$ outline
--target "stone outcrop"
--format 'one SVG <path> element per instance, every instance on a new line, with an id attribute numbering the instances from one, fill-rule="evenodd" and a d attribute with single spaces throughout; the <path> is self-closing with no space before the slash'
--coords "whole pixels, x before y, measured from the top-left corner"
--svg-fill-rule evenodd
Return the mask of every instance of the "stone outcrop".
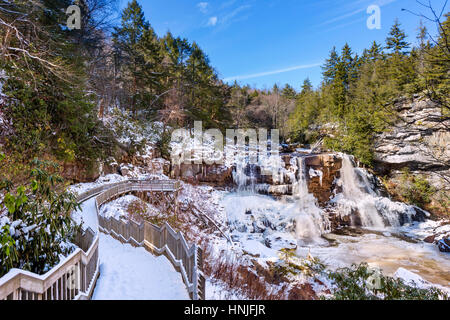
<path id="1" fill-rule="evenodd" d="M 417 97 L 412 101 L 406 99 L 398 101 L 395 107 L 398 114 L 398 119 L 395 124 L 390 129 L 377 137 L 375 144 L 375 170 L 379 175 L 398 174 L 400 169 L 408 167 L 413 174 L 422 174 L 427 177 L 430 183 L 439 189 L 445 188 L 450 190 L 450 185 L 449 180 L 445 180 L 443 177 L 450 178 L 450 117 L 443 116 L 441 108 L 430 100 Z"/>
<path id="2" fill-rule="evenodd" d="M 446 238 L 448 239 L 443 239 L 438 242 L 438 247 L 441 252 L 443 252 L 450 253 L 450 238 Z"/>
<path id="3" fill-rule="evenodd" d="M 342 166 L 342 159 L 334 154 L 322 154 L 324 155 L 312 156 L 307 156 L 306 161 L 309 192 L 313 194 L 321 205 L 325 205 L 330 199 L 335 188 L 335 180 L 340 177 L 340 170 Z"/>
<path id="4" fill-rule="evenodd" d="M 213 184 L 217 186 L 224 186 L 231 185 L 233 182 L 232 174 L 233 168 L 215 164 L 214 165 L 198 164 L 187 164 L 183 163 L 181 164 L 172 166 L 170 173 L 170 177 L 174 179 L 181 179 L 187 182 L 196 184 L 201 183 L 209 183 Z"/>
<path id="5" fill-rule="evenodd" d="M 78 163 L 63 163 L 62 166 L 61 174 L 65 179 L 73 181 L 77 183 L 91 182 L 97 180 L 100 176 L 101 172 L 101 168 L 100 164 L 96 163 L 90 168 L 87 168 L 86 165 Z"/>
<path id="6" fill-rule="evenodd" d="M 335 181 L 340 175 L 340 170 L 342 166 L 342 160 L 337 154 L 320 154 L 316 155 L 310 155 L 304 156 L 306 168 L 306 176 L 309 192 L 313 194 L 318 201 L 320 205 L 325 205 L 330 199 L 335 189 Z M 292 185 L 293 181 L 287 176 L 282 179 L 283 185 L 276 181 L 273 181 L 271 176 L 266 176 L 263 178 L 258 180 L 258 182 L 270 185 L 263 191 L 276 196 L 285 195 L 292 195 L 293 190 Z M 288 154 L 281 156 L 287 169 L 289 169 L 291 165 L 291 159 L 298 156 L 294 154 Z"/>

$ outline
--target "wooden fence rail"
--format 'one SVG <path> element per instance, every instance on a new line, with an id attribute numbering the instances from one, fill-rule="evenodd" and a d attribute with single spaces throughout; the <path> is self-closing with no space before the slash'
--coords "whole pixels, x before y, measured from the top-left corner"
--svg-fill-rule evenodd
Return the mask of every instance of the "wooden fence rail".
<path id="1" fill-rule="evenodd" d="M 97 279 L 99 274 L 98 266 L 98 251 L 99 237 L 89 228 L 76 236 L 75 242 L 79 247 L 74 252 L 44 275 L 38 275 L 34 273 L 18 269 L 13 269 L 0 279 L 0 300 L 85 300 L 90 299 Z"/>
<path id="2" fill-rule="evenodd" d="M 79 248 L 44 275 L 40 275 L 30 272 L 18 269 L 13 269 L 0 279 L 0 300 L 83 300 L 90 299 L 97 279 L 99 275 L 98 251 L 99 241 L 98 234 L 91 229 L 87 228 L 76 235 L 74 242 Z M 95 188 L 98 190 L 93 190 L 80 194 L 77 198 L 77 202 L 82 202 L 98 193 L 100 188 Z"/>
<path id="3" fill-rule="evenodd" d="M 161 227 L 145 222 L 138 224 L 132 221 L 122 219 L 118 220 L 113 217 L 106 218 L 98 214 L 99 230 L 110 235 L 124 243 L 129 243 L 134 246 L 140 246 L 157 255 L 164 255 L 169 259 L 176 269 L 182 276 L 184 282 L 192 299 L 205 299 L 205 278 L 201 270 L 202 262 L 202 251 L 195 244 L 189 247 L 184 237 L 180 232 L 176 232 L 166 223 Z M 116 185 L 99 194 L 96 198 L 96 208 L 98 213 L 100 206 L 121 195 L 132 192 L 141 192 L 154 191 L 171 192 L 176 191 L 179 187 L 178 182 L 170 181 L 127 181 Z"/>
<path id="4" fill-rule="evenodd" d="M 81 203 L 92 197 L 97 196 L 95 200 L 100 231 L 110 234 L 120 241 L 145 248 L 155 254 L 164 254 L 181 274 L 192 299 L 205 299 L 205 278 L 201 270 L 202 260 L 202 251 L 195 245 L 189 247 L 183 235 L 174 231 L 167 223 L 161 227 L 156 226 L 147 222 L 140 224 L 130 221 L 118 220 L 114 218 L 105 218 L 99 215 L 99 206 L 124 193 L 133 192 L 155 191 L 172 192 L 180 188 L 179 182 L 171 181 L 149 181 L 129 180 L 96 187 L 79 195 L 77 201 Z M 39 275 L 23 270 L 13 269 L 0 279 L 0 300 L 83 300 L 91 298 L 99 273 L 98 249 L 99 243 L 99 236 L 89 228 L 76 236 L 75 242 L 79 248 L 44 275 Z"/>

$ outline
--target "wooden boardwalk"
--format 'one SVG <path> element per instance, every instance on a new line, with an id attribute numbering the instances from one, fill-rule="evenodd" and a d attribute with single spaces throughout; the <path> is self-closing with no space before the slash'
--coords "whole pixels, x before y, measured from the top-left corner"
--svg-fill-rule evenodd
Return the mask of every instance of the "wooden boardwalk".
<path id="1" fill-rule="evenodd" d="M 99 186 L 81 194 L 76 199 L 81 203 L 95 196 L 95 203 L 99 225 L 99 230 L 114 237 L 122 242 L 143 247 L 154 254 L 165 255 L 180 274 L 192 299 L 205 299 L 205 279 L 201 270 L 202 262 L 202 251 L 195 244 L 189 247 L 183 235 L 174 231 L 167 223 L 161 227 L 145 222 L 139 225 L 131 221 L 117 220 L 113 218 L 106 219 L 99 215 L 99 206 L 121 195 L 131 192 L 177 192 L 180 187 L 180 182 L 168 180 L 128 180 L 121 182 Z M 0 300 L 57 300 L 90 299 L 99 273 L 98 249 L 99 239 L 97 234 L 89 228 L 78 236 L 76 243 L 81 247 L 43 276 L 20 270 L 14 269 L 0 279 Z"/>

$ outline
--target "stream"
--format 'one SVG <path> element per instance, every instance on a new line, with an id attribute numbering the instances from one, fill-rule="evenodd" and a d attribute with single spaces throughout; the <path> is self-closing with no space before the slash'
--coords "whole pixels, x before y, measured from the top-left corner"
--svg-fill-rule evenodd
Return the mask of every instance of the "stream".
<path id="1" fill-rule="evenodd" d="M 232 239 L 240 244 L 244 251 L 253 256 L 265 259 L 276 259 L 281 248 L 295 249 L 298 256 L 304 258 L 309 254 L 321 260 L 331 270 L 365 262 L 371 266 L 381 268 L 384 274 L 392 276 L 401 268 L 414 273 L 431 283 L 450 288 L 450 257 L 448 253 L 441 253 L 436 246 L 422 241 L 425 236 L 439 228 L 438 222 L 428 220 L 419 223 L 413 219 L 415 212 L 413 207 L 381 196 L 370 183 L 365 171 L 356 167 L 349 157 L 344 155 L 340 178 L 337 184 L 342 186 L 342 192 L 336 193 L 330 201 L 342 216 L 349 215 L 357 211 L 361 222 L 360 226 L 338 228 L 338 230 L 330 230 L 330 222 L 325 209 L 319 207 L 313 195 L 308 192 L 303 158 L 293 158 L 295 170 L 290 173 L 295 173 L 292 196 L 275 197 L 258 194 L 253 187 L 245 187 L 248 181 L 238 169 L 235 173 L 235 181 L 238 186 L 234 192 L 223 192 L 220 203 L 225 210 Z"/>

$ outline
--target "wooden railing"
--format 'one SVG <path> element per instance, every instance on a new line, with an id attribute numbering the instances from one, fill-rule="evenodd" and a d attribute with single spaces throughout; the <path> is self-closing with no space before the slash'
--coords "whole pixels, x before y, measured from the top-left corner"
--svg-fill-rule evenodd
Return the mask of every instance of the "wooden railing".
<path id="1" fill-rule="evenodd" d="M 132 180 L 95 187 L 79 195 L 76 200 L 81 203 L 97 195 L 96 206 L 100 230 L 113 236 L 119 240 L 137 246 L 141 246 L 156 254 L 164 254 L 181 274 L 192 299 L 205 299 L 205 279 L 201 271 L 202 259 L 202 251 L 195 244 L 189 248 L 182 234 L 176 232 L 167 224 L 160 228 L 147 222 L 139 225 L 131 221 L 120 221 L 113 218 L 106 219 L 98 214 L 99 206 L 122 194 L 135 191 L 157 191 L 172 192 L 177 190 L 180 186 L 178 182 L 170 181 L 147 181 Z M 13 269 L 0 279 L 0 300 L 81 300 L 90 299 L 99 273 L 98 251 L 99 241 L 98 235 L 89 228 L 76 236 L 75 242 L 79 248 L 44 275 L 39 275 L 23 270 Z"/>
<path id="2" fill-rule="evenodd" d="M 205 299 L 205 278 L 201 270 L 202 262 L 202 251 L 195 244 L 189 247 L 184 237 L 180 232 L 176 232 L 166 223 L 161 227 L 145 222 L 138 224 L 132 221 L 124 220 L 118 220 L 113 217 L 106 218 L 98 214 L 99 227 L 100 231 L 110 235 L 124 243 L 129 243 L 134 246 L 140 246 L 157 255 L 164 255 L 169 259 L 176 269 L 182 276 L 184 282 L 192 299 Z M 127 181 L 119 184 L 99 194 L 96 198 L 96 203 L 97 213 L 99 213 L 99 207 L 112 199 L 124 194 L 131 192 L 160 191 L 176 191 L 179 187 L 178 182 L 170 181 Z"/>
<path id="3" fill-rule="evenodd" d="M 80 247 L 50 271 L 43 275 L 39 275 L 26 271 L 18 269 L 13 269 L 0 279 L 0 300 L 83 300 L 90 299 L 99 273 L 98 268 L 98 245 L 99 241 L 98 236 L 90 228 L 77 236 L 76 242 Z"/>
<path id="4" fill-rule="evenodd" d="M 99 274 L 98 253 L 99 240 L 98 234 L 89 228 L 76 235 L 74 242 L 79 248 L 44 275 L 40 275 L 30 272 L 18 269 L 13 269 L 0 279 L 0 300 L 83 300 L 90 299 L 97 279 Z M 78 202 L 82 202 L 101 191 L 95 190 L 91 190 L 76 197 Z"/>

